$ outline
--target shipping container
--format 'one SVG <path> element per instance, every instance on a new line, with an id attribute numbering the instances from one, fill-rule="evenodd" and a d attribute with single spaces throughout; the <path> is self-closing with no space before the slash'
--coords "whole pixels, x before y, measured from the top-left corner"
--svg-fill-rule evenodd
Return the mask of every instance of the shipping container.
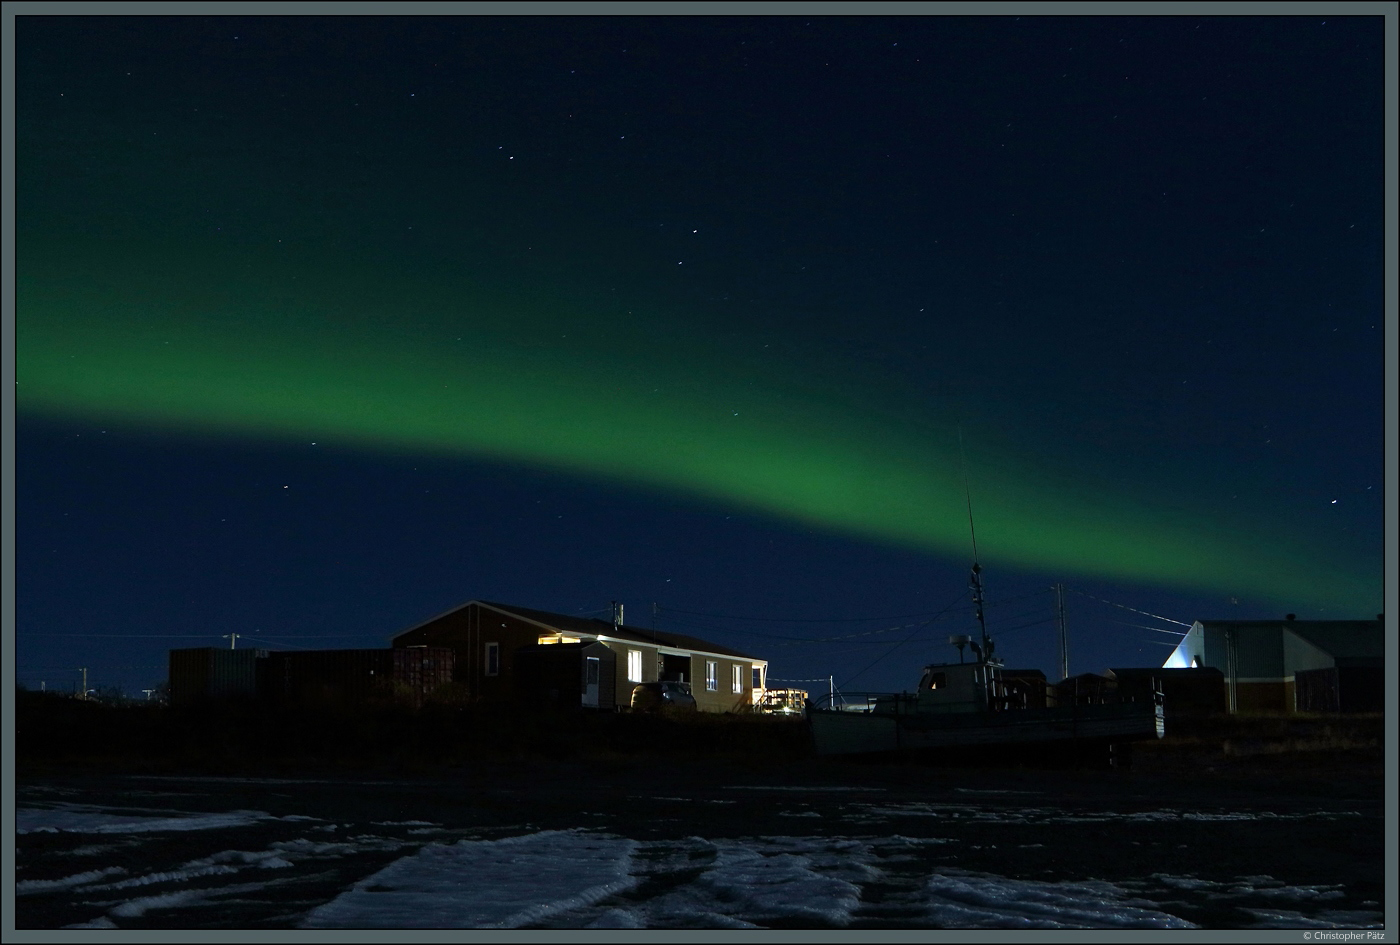
<path id="1" fill-rule="evenodd" d="M 169 675 L 170 701 L 172 705 L 190 705 L 211 700 L 242 697 L 251 698 L 257 697 L 260 663 L 268 657 L 268 650 L 254 649 L 237 650 L 213 647 L 170 650 L 169 655 Z"/>

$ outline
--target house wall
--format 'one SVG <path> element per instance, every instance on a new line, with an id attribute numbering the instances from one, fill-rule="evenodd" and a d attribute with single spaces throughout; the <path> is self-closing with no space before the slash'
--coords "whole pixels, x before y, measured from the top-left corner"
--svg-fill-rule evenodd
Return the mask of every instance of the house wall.
<path id="1" fill-rule="evenodd" d="M 1283 655 L 1286 675 L 1293 676 L 1300 671 L 1332 668 L 1336 665 L 1333 657 L 1305 639 L 1286 630 L 1282 633 Z"/>
<path id="2" fill-rule="evenodd" d="M 522 646 L 537 644 L 543 630 L 537 625 L 508 614 L 471 604 L 397 637 L 392 641 L 395 649 L 418 645 L 451 647 L 455 652 L 453 681 L 465 685 L 472 699 L 499 701 L 513 698 L 514 653 Z M 487 663 L 488 649 L 494 643 L 496 647 L 497 660 L 496 673 L 491 673 Z"/>
<path id="3" fill-rule="evenodd" d="M 1253 627 L 1252 626 L 1227 625 L 1206 627 L 1206 665 L 1220 668 L 1229 677 L 1233 650 L 1234 673 L 1237 678 L 1282 679 L 1285 675 L 1281 630 L 1276 626 Z"/>
<path id="4" fill-rule="evenodd" d="M 719 713 L 742 711 L 752 706 L 751 660 L 701 654 L 694 654 L 691 658 L 691 688 L 700 711 Z M 707 687 L 707 662 L 716 662 L 716 689 L 712 690 Z M 735 693 L 732 687 L 733 670 L 736 666 L 740 668 L 741 692 Z"/>
<path id="5" fill-rule="evenodd" d="M 1236 684 L 1236 713 L 1277 713 L 1293 711 L 1294 701 L 1294 680 L 1290 678 L 1286 680 L 1239 680 Z"/>
<path id="6" fill-rule="evenodd" d="M 632 689 L 641 682 L 653 682 L 658 680 L 658 647 L 622 641 L 602 641 L 614 654 L 616 658 L 615 687 L 615 701 L 618 706 L 630 707 Z M 628 677 L 629 654 L 632 650 L 641 653 L 641 679 L 635 680 Z"/>
<path id="7" fill-rule="evenodd" d="M 1172 653 L 1163 664 L 1163 668 L 1186 669 L 1210 665 L 1206 662 L 1204 631 L 1202 624 L 1197 620 L 1192 626 Z"/>

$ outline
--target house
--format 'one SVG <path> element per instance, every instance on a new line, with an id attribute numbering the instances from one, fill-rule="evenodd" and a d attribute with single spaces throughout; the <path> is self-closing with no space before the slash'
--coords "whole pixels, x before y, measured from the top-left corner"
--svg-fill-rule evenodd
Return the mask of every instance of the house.
<path id="1" fill-rule="evenodd" d="M 1164 668 L 1210 667 L 1221 671 L 1224 678 L 1226 706 L 1229 712 L 1379 711 L 1384 685 L 1383 669 L 1384 645 L 1381 615 L 1374 620 L 1303 621 L 1290 614 L 1285 619 L 1244 621 L 1197 620 L 1165 662 Z"/>
<path id="2" fill-rule="evenodd" d="M 456 651 L 454 682 L 465 687 L 470 699 L 505 702 L 533 684 L 528 675 L 549 664 L 558 679 L 573 678 L 574 669 L 560 670 L 560 661 L 543 660 L 543 648 L 584 643 L 602 643 L 616 660 L 609 693 L 598 695 L 598 708 L 630 706 L 632 688 L 643 681 L 676 680 L 690 683 L 700 711 L 727 712 L 749 709 L 763 699 L 768 661 L 698 638 L 624 625 L 619 606 L 612 621 L 559 614 L 490 601 L 472 600 L 394 635 L 391 644 L 395 649 L 413 646 L 450 647 Z M 586 648 L 578 648 L 579 674 L 589 673 Z M 605 685 L 606 659 L 598 659 L 599 685 Z M 588 705 L 586 678 L 579 699 Z M 572 666 L 575 657 L 564 660 Z"/>

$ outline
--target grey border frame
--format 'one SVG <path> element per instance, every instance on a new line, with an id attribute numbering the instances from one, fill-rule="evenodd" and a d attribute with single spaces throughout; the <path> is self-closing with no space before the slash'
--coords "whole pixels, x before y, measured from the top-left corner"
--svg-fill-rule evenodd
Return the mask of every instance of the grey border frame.
<path id="1" fill-rule="evenodd" d="M 0 490 L 0 625 L 0 706 L 7 721 L 0 727 L 0 905 L 0 932 L 9 943 L 81 941 L 97 936 L 119 942 L 188 942 L 187 933 L 152 931 L 22 931 L 15 928 L 15 594 L 15 182 L 15 17 L 22 15 L 451 15 L 906 15 L 1197 15 L 1382 16 L 1385 20 L 1385 358 L 1385 616 L 1387 688 L 1386 694 L 1385 927 L 1380 937 L 1360 941 L 1400 942 L 1400 876 L 1397 872 L 1398 752 L 1397 710 L 1400 706 L 1397 615 L 1400 485 L 1397 479 L 1397 406 L 1400 402 L 1400 328 L 1397 324 L 1397 223 L 1400 219 L 1397 162 L 1397 8 L 1389 2 L 1084 2 L 1053 0 L 1032 3 L 829 2 L 552 2 L 190 2 L 183 0 L 76 2 L 11 1 L 4 4 L 0 35 L 0 174 L 0 304 Z M 664 932 L 667 941 L 767 941 L 796 942 L 1053 941 L 1057 942 L 1167 940 L 1210 942 L 1305 942 L 1301 931 L 996 931 L 962 930 L 751 932 Z M 392 942 L 529 941 L 646 941 L 658 933 L 574 930 L 566 932 L 432 931 L 393 930 L 357 932 L 257 932 L 260 941 Z M 243 942 L 248 935 L 237 931 L 201 931 L 202 941 Z"/>

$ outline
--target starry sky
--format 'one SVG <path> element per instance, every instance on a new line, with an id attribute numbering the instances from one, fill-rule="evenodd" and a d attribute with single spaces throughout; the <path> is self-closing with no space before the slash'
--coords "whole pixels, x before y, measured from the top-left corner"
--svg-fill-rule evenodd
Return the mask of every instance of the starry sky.
<path id="1" fill-rule="evenodd" d="M 229 643 L 283 649 L 385 646 L 392 634 L 474 597 L 597 617 L 621 600 L 629 624 L 698 635 L 770 660 L 770 677 L 814 689 L 889 690 L 913 686 L 923 663 L 953 658 L 947 635 L 972 632 L 970 500 L 991 633 L 1008 665 L 1060 675 L 1054 584 L 1063 584 L 1071 673 L 1162 663 L 1186 623 L 1198 618 L 1369 618 L 1383 608 L 1383 20 L 1378 17 L 112 17 L 17 18 L 17 680 L 28 687 L 121 686 L 131 694 L 164 680 L 166 649 Z"/>

